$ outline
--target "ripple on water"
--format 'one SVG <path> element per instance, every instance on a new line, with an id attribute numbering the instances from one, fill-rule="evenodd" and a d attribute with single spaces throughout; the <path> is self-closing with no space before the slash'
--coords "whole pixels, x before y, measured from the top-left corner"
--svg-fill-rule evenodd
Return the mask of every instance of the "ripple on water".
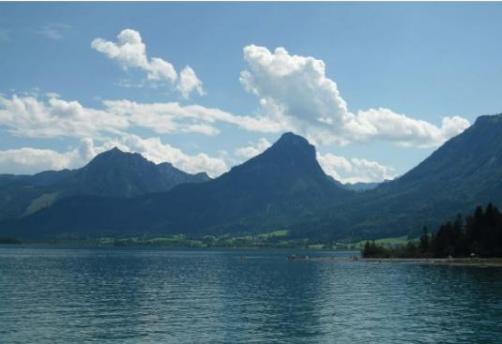
<path id="1" fill-rule="evenodd" d="M 337 262 L 327 260 L 287 261 L 288 252 L 198 251 L 179 251 L 124 249 L 60 249 L 0 248 L 0 343 L 35 343 L 40 344 L 77 343 L 285 343 L 498 343 L 502 337 L 502 269 L 484 269 L 391 263 Z M 251 259 L 239 259 L 244 255 Z"/>

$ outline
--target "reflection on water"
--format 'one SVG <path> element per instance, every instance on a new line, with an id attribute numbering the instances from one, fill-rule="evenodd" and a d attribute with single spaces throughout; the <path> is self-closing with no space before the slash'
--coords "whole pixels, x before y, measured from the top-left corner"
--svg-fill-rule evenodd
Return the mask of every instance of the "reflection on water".
<path id="1" fill-rule="evenodd" d="M 72 249 L 0 248 L 0 343 L 191 343 L 370 343 L 497 343 L 502 336 L 502 269 L 450 267 L 392 263 L 334 262 L 329 260 L 287 261 L 288 252 L 238 251 L 177 251 L 126 249 Z"/>

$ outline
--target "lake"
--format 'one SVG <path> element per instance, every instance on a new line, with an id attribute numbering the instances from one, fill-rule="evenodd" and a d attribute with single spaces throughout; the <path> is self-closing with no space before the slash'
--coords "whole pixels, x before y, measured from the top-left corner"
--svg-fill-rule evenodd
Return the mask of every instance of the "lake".
<path id="1" fill-rule="evenodd" d="M 76 249 L 24 247 L 0 247 L 0 343 L 72 343 L 334 343 L 502 343 L 502 268 L 486 268 L 436 266 L 405 263 L 319 260 L 288 260 L 289 251 L 183 251 L 156 249 L 116 248 Z M 315 252 L 311 255 L 354 255 L 349 252 Z"/>

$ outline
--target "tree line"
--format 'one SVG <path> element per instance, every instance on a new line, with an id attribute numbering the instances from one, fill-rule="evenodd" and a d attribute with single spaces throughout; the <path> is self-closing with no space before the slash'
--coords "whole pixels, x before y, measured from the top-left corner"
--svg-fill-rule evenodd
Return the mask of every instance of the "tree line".
<path id="1" fill-rule="evenodd" d="M 479 206 L 475 209 L 474 213 L 464 218 L 460 215 L 457 215 L 456 219 L 442 224 L 435 233 L 430 233 L 426 226 L 423 229 L 422 234 L 418 240 L 409 241 L 407 245 L 403 245 L 394 247 L 386 247 L 367 240 L 362 251 L 362 256 L 366 258 L 433 258 L 456 257 L 502 257 L 502 213 L 491 203 L 484 208 Z"/>

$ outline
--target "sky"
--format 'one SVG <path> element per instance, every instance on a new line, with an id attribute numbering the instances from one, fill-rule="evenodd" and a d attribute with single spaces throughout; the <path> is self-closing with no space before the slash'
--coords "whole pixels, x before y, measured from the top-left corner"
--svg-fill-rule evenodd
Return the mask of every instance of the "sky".
<path id="1" fill-rule="evenodd" d="M 397 177 L 414 167 L 447 140 L 465 130 L 479 115 L 502 113 L 502 3 L 76 3 L 0 3 L 0 173 L 35 173 L 43 170 L 81 167 L 97 154 L 115 146 L 125 151 L 138 152 L 156 163 L 168 161 L 180 169 L 193 173 L 205 171 L 213 178 L 266 149 L 285 132 L 291 131 L 303 136 L 317 147 L 317 157 L 325 172 L 345 183 L 376 182 Z"/>

